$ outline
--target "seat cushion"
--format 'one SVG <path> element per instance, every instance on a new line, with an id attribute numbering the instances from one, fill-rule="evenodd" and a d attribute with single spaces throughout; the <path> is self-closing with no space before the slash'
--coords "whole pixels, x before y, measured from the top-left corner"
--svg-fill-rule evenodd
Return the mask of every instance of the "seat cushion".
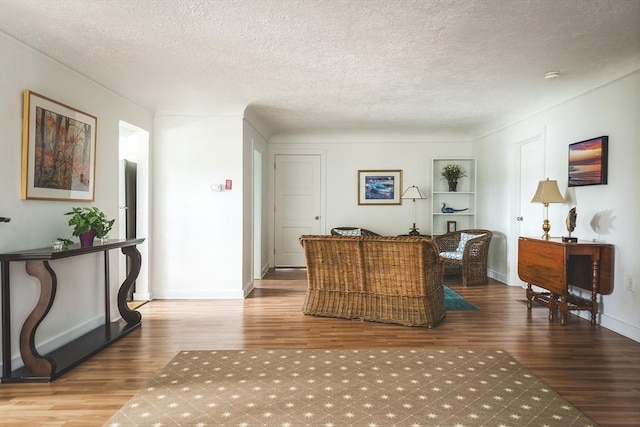
<path id="1" fill-rule="evenodd" d="M 470 234 L 462 232 L 460 235 L 460 240 L 456 251 L 462 253 L 464 250 L 466 243 L 471 239 L 483 236 L 485 234 Z"/>
<path id="2" fill-rule="evenodd" d="M 360 236 L 362 235 L 362 231 L 359 227 L 355 229 L 334 229 L 335 232 L 342 236 Z"/>
<path id="3" fill-rule="evenodd" d="M 440 252 L 439 255 L 444 258 L 456 260 L 462 260 L 463 255 L 463 251 L 458 251 L 454 252 Z"/>

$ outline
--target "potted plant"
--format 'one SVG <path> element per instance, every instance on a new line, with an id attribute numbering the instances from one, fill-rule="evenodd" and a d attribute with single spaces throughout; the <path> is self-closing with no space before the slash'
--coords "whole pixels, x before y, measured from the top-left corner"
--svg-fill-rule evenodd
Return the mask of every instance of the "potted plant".
<path id="1" fill-rule="evenodd" d="M 457 164 L 449 164 L 444 167 L 441 173 L 442 177 L 441 180 L 447 180 L 449 187 L 449 191 L 456 192 L 457 184 L 460 178 L 467 176 L 465 171 Z"/>
<path id="2" fill-rule="evenodd" d="M 106 236 L 113 226 L 115 219 L 109 220 L 104 213 L 97 207 L 75 207 L 64 215 L 73 215 L 67 224 L 74 227 L 72 235 L 80 238 L 81 247 L 92 246 L 94 237 L 102 238 Z"/>

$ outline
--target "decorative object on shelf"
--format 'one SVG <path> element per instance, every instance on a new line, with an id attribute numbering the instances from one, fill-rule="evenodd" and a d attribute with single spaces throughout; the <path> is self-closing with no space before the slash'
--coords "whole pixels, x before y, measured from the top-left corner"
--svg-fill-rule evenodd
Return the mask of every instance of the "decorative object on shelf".
<path id="1" fill-rule="evenodd" d="M 447 233 L 455 232 L 457 228 L 457 224 L 456 221 L 447 221 Z"/>
<path id="2" fill-rule="evenodd" d="M 599 137 L 575 143 L 569 145 L 568 164 L 568 186 L 571 187 L 607 184 L 608 141 L 608 135 Z"/>
<path id="3" fill-rule="evenodd" d="M 401 205 L 402 170 L 358 170 L 358 205 Z"/>
<path id="4" fill-rule="evenodd" d="M 73 215 L 67 224 L 74 227 L 72 235 L 80 238 L 81 247 L 93 246 L 93 240 L 95 237 L 102 238 L 106 236 L 113 226 L 115 219 L 109 220 L 103 212 L 96 207 L 75 207 L 64 215 Z"/>
<path id="5" fill-rule="evenodd" d="M 542 237 L 547 241 L 550 237 L 549 232 L 551 228 L 548 218 L 548 205 L 551 203 L 563 203 L 564 199 L 560 193 L 556 180 L 550 180 L 547 177 L 546 180 L 539 181 L 537 189 L 530 203 L 542 203 L 544 206 L 544 219 L 542 228 L 544 232 Z"/>
<path id="6" fill-rule="evenodd" d="M 460 209 L 455 209 L 451 207 L 447 207 L 446 204 L 446 203 L 442 203 L 441 213 L 452 213 L 466 211 L 468 210 L 468 208 Z"/>
<path id="7" fill-rule="evenodd" d="M 569 210 L 566 221 L 566 226 L 569 233 L 569 237 L 562 237 L 562 241 L 566 243 L 577 243 L 578 239 L 575 237 L 571 237 L 571 233 L 575 230 L 577 218 L 576 208 L 575 207 Z"/>
<path id="8" fill-rule="evenodd" d="M 412 199 L 413 203 L 413 225 L 409 233 L 410 236 L 417 236 L 421 234 L 416 227 L 416 199 L 424 199 L 427 197 L 424 197 L 417 186 L 411 186 L 406 189 L 401 198 L 404 199 Z"/>
<path id="9" fill-rule="evenodd" d="M 66 249 L 69 245 L 73 244 L 73 241 L 69 239 L 60 237 L 58 237 L 55 242 L 60 242 L 62 245 L 62 249 Z M 53 243 L 52 241 L 52 245 L 53 247 Z"/>
<path id="10" fill-rule="evenodd" d="M 93 201 L 95 184 L 96 144 L 97 117 L 93 116 L 25 89 L 23 96 L 23 113 L 22 184 L 21 199 L 68 200 Z"/>
<path id="11" fill-rule="evenodd" d="M 460 178 L 467 176 L 465 171 L 457 164 L 449 164 L 444 167 L 441 173 L 442 177 L 441 180 L 446 180 L 448 183 L 449 191 L 454 192 L 457 190 L 457 184 Z"/>

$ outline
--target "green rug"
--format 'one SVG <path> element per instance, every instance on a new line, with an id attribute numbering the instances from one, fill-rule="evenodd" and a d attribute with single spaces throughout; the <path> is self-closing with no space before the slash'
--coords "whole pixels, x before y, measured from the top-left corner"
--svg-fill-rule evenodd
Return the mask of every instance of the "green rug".
<path id="1" fill-rule="evenodd" d="M 454 310 L 460 311 L 465 310 L 479 310 L 479 308 L 469 302 L 457 293 L 447 286 L 443 285 L 444 289 L 445 305 L 447 310 L 455 311 Z"/>

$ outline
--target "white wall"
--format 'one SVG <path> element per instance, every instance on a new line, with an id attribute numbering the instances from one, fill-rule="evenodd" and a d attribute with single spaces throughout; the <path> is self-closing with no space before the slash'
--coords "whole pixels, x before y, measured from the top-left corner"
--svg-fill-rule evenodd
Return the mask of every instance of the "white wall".
<path id="1" fill-rule="evenodd" d="M 57 237 L 71 236 L 72 229 L 67 225 L 68 219 L 64 214 L 74 206 L 96 206 L 103 210 L 109 218 L 118 218 L 118 159 L 119 121 L 123 120 L 150 131 L 153 121 L 150 113 L 4 34 L 0 32 L 0 127 L 2 134 L 0 141 L 0 216 L 12 217 L 11 223 L 0 224 L 0 253 L 47 246 Z M 22 121 L 22 94 L 25 88 L 93 115 L 97 117 L 97 151 L 95 201 L 91 203 L 60 201 L 20 200 Z M 41 352 L 45 352 L 75 338 L 104 321 L 103 274 L 102 253 L 54 261 L 50 264 L 58 275 L 58 290 L 52 309 L 38 329 L 36 344 Z M 40 288 L 38 281 L 24 272 L 24 263 L 11 263 L 11 340 L 14 367 L 21 366 L 18 349 L 18 335 L 22 323 L 36 303 Z M 110 269 L 112 300 L 116 298 L 118 283 L 118 262 L 124 262 L 124 257 L 111 250 Z M 117 236 L 120 225 L 117 221 L 111 234 Z M 113 320 L 119 316 L 115 307 L 111 314 Z"/>
<path id="2" fill-rule="evenodd" d="M 162 116 L 156 117 L 154 147 L 152 158 L 154 187 L 152 193 L 154 245 L 151 259 L 153 283 L 152 290 L 154 298 L 166 299 L 181 298 L 243 298 L 244 224 L 246 220 L 243 213 L 244 196 L 243 157 L 243 117 L 190 117 Z M 224 184 L 226 179 L 233 180 L 233 189 L 229 191 L 211 191 L 211 184 Z"/>
<path id="3" fill-rule="evenodd" d="M 471 145 L 466 134 L 404 134 L 360 132 L 333 132 L 329 134 L 314 134 L 277 135 L 271 138 L 269 146 L 271 152 L 302 152 L 313 149 L 326 152 L 326 186 L 325 233 L 329 232 L 331 228 L 341 226 L 358 226 L 386 235 L 407 234 L 413 223 L 413 206 L 405 201 L 400 205 L 383 206 L 367 205 L 358 205 L 358 170 L 402 169 L 403 190 L 412 185 L 418 186 L 422 192 L 430 198 L 432 158 L 451 156 L 469 157 L 471 153 Z M 431 234 L 431 200 L 416 201 L 417 219 L 417 226 L 423 234 Z"/>
<path id="4" fill-rule="evenodd" d="M 491 269 L 498 274 L 510 275 L 504 269 L 507 264 L 512 269 L 517 268 L 516 251 L 511 250 L 517 243 L 517 236 L 511 231 L 517 213 L 511 210 L 511 197 L 514 183 L 518 182 L 513 165 L 515 144 L 527 135 L 544 130 L 546 176 L 557 180 L 561 193 L 569 195 L 571 200 L 565 205 L 550 205 L 549 216 L 553 236 L 565 234 L 565 219 L 569 209 L 575 205 L 578 215 L 577 227 L 573 234 L 581 240 L 594 240 L 615 245 L 614 292 L 602 298 L 600 324 L 640 342 L 640 229 L 638 218 L 640 207 L 640 170 L 637 165 L 640 155 L 640 71 L 631 75 L 557 106 L 511 126 L 481 138 L 473 144 L 474 155 L 478 158 L 479 182 L 478 221 L 484 227 L 505 235 L 505 246 L 492 244 L 492 252 L 489 260 Z M 609 135 L 608 185 L 580 187 L 567 189 L 568 144 L 603 135 Z M 634 292 L 627 290 L 624 283 L 631 276 L 637 285 Z M 491 194 L 490 198 L 481 195 Z M 509 254 L 513 254 L 506 263 Z"/>

